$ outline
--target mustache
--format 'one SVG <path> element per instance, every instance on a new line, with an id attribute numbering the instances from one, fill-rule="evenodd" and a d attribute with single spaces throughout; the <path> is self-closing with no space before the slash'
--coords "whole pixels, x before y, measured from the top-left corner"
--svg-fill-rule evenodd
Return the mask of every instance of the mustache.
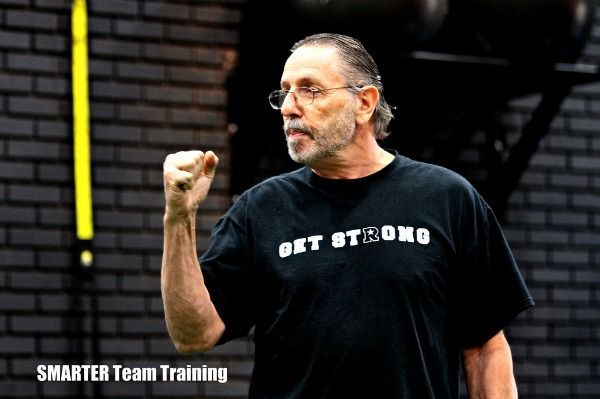
<path id="1" fill-rule="evenodd" d="M 283 129 L 287 136 L 289 130 L 294 130 L 302 132 L 310 136 L 313 136 L 313 133 L 311 129 L 303 124 L 300 120 L 296 119 L 292 119 L 284 123 Z"/>

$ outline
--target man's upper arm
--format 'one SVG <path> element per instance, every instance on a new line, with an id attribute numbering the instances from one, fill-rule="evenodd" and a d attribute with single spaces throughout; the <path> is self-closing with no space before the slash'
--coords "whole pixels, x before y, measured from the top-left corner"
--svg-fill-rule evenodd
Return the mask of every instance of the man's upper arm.
<path id="1" fill-rule="evenodd" d="M 463 355 L 463 362 L 467 362 L 468 359 L 472 359 L 485 353 L 489 353 L 493 351 L 497 351 L 500 350 L 504 351 L 508 351 L 508 356 L 510 356 L 510 348 L 502 330 L 495 335 L 481 345 L 475 347 L 469 348 L 464 349 L 462 353 Z"/>

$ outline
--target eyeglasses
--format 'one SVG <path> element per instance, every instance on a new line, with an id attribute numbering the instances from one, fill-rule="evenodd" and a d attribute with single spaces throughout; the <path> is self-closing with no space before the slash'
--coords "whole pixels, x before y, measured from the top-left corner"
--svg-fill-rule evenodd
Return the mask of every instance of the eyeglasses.
<path id="1" fill-rule="evenodd" d="M 359 89 L 363 86 L 357 85 L 359 86 L 348 86 L 323 89 L 319 89 L 312 87 L 298 87 L 293 90 L 276 90 L 269 94 L 269 102 L 272 108 L 276 110 L 281 109 L 288 94 L 292 93 L 297 104 L 301 106 L 306 106 L 312 104 L 315 98 L 315 94 L 331 90 L 342 89 Z"/>

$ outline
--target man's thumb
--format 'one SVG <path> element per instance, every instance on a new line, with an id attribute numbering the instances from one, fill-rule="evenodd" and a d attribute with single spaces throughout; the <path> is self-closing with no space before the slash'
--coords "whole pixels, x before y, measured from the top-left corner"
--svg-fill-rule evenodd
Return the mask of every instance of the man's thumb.
<path id="1" fill-rule="evenodd" d="M 215 173 L 219 160 L 217 156 L 212 151 L 208 151 L 205 153 L 204 162 L 204 169 L 203 173 L 208 177 L 212 179 L 213 178 L 214 178 Z"/>

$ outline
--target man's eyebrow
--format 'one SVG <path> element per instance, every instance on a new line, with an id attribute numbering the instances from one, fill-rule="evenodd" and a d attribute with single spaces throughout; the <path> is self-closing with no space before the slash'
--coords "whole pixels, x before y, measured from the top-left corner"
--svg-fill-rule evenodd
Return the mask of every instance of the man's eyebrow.
<path id="1" fill-rule="evenodd" d="M 313 86 L 316 85 L 320 85 L 319 80 L 313 77 L 307 76 L 308 77 L 303 77 L 297 80 L 297 85 L 303 87 Z M 289 82 L 284 80 L 280 82 L 280 86 L 283 88 L 284 87 L 288 87 L 290 86 Z"/>

